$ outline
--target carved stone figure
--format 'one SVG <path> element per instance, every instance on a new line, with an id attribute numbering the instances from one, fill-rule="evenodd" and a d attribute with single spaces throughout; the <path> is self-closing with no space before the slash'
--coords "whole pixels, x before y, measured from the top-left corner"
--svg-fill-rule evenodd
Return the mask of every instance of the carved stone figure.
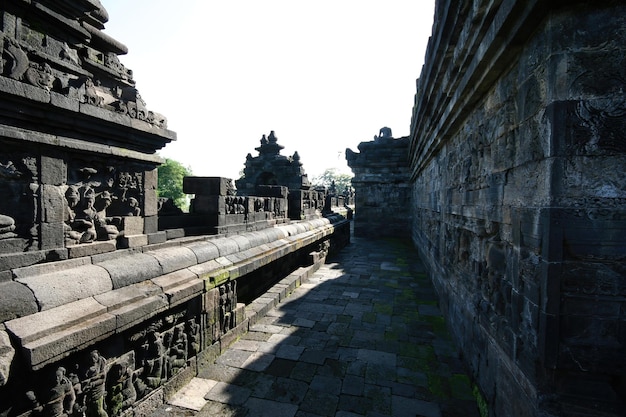
<path id="1" fill-rule="evenodd" d="M 74 408 L 74 404 L 76 400 L 76 396 L 71 382 L 65 375 L 66 371 L 64 367 L 59 367 L 55 373 L 55 384 L 50 390 L 48 399 L 43 407 L 43 415 L 46 417 L 64 417 L 71 413 Z"/>
<path id="2" fill-rule="evenodd" d="M 164 377 L 164 372 L 165 368 L 164 363 L 164 357 L 165 351 L 161 337 L 159 333 L 155 331 L 151 331 L 146 337 L 144 344 L 142 345 L 143 353 L 143 358 L 142 362 L 143 370 L 143 377 L 147 386 L 151 388 L 157 388 L 161 383 Z"/>
<path id="3" fill-rule="evenodd" d="M 194 356 L 199 352 L 201 347 L 200 338 L 200 325 L 196 321 L 196 319 L 191 319 L 187 321 L 187 332 L 189 343 L 189 355 Z"/>
<path id="4" fill-rule="evenodd" d="M 177 325 L 174 329 L 168 351 L 168 376 L 173 376 L 186 366 L 188 350 L 188 339 L 186 334 L 185 334 L 183 325 Z"/>
<path id="5" fill-rule="evenodd" d="M 13 232 L 15 229 L 15 222 L 12 217 L 0 214 L 0 239 L 4 239 L 9 238 L 17 236 Z"/>
<path id="6" fill-rule="evenodd" d="M 9 77 L 17 80 L 21 79 L 23 74 L 25 73 L 29 66 L 29 60 L 27 55 L 21 48 L 17 41 L 6 37 L 5 43 L 4 54 L 8 59 L 5 68 L 9 68 L 8 75 Z"/>
<path id="7" fill-rule="evenodd" d="M 85 373 L 86 379 L 82 384 L 85 395 L 85 413 L 86 417 L 108 417 L 107 413 L 104 409 L 105 383 L 106 375 L 106 359 L 100 355 L 97 350 L 93 350 L 90 354 L 91 364 Z"/>
<path id="8" fill-rule="evenodd" d="M 113 364 L 107 376 L 107 399 L 106 403 L 109 416 L 118 416 L 126 409 L 133 405 L 137 398 L 137 393 L 133 384 L 133 373 L 131 368 L 120 363 Z"/>

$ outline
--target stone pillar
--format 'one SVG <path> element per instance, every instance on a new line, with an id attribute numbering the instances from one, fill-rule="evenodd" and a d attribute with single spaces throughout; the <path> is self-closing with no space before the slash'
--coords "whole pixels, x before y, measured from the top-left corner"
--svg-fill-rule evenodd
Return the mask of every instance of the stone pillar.
<path id="1" fill-rule="evenodd" d="M 346 149 L 346 159 L 354 174 L 352 184 L 355 190 L 355 203 L 354 232 L 355 236 L 369 237 L 396 236 L 409 238 L 410 234 L 411 216 L 410 206 L 411 194 L 407 156 L 409 143 L 407 137 L 396 139 L 388 137 L 378 137 L 373 141 L 358 144 L 359 153 Z"/>

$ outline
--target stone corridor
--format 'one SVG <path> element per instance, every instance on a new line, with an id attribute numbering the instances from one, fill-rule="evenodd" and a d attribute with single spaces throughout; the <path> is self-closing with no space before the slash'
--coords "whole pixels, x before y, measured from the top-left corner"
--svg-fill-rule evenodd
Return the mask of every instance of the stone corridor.
<path id="1" fill-rule="evenodd" d="M 154 413 L 154 417 L 213 416 L 250 416 L 295 417 L 334 416 L 338 417 L 369 416 L 479 417 L 480 413 L 469 378 L 447 331 L 445 321 L 438 308 L 436 295 L 411 243 L 394 240 L 369 240 L 353 238 L 352 243 L 335 256 L 254 324 L 210 365 L 201 367 L 198 376 L 180 390 L 169 402 Z"/>

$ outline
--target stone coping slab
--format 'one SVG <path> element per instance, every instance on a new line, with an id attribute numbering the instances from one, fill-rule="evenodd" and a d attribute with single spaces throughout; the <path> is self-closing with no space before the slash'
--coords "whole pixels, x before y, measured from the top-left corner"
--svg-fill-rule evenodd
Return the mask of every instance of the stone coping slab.
<path id="1" fill-rule="evenodd" d="M 26 287 L 34 294 L 39 312 L 4 322 L 7 332 L 13 335 L 29 366 L 36 370 L 130 327 L 197 296 L 229 280 L 235 279 L 286 255 L 332 235 L 339 224 L 346 221 L 342 217 L 340 222 L 323 219 L 302 222 L 302 226 L 282 225 L 266 231 L 255 231 L 253 237 L 224 237 L 200 242 L 196 240 L 184 245 L 125 252 L 118 257 L 94 258 L 100 262 L 91 264 L 88 259 L 76 260 L 58 265 L 52 264 L 48 270 L 43 266 L 28 267 L 13 271 L 15 282 Z M 260 243 L 251 247 L 251 242 Z M 259 234 L 267 234 L 265 239 Z"/>

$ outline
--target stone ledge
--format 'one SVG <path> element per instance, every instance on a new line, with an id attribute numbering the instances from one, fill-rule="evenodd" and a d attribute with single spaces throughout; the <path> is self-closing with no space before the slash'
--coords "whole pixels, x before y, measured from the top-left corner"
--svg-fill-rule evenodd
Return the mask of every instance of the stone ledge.
<path id="1" fill-rule="evenodd" d="M 323 219 L 292 230 L 310 230 L 284 239 L 285 230 L 267 233 L 267 237 L 280 237 L 280 239 L 240 251 L 236 241 L 228 237 L 204 242 L 230 255 L 218 257 L 197 265 L 196 252 L 188 247 L 174 246 L 143 253 L 129 252 L 117 259 L 107 259 L 95 265 L 82 263 L 77 260 L 68 261 L 48 274 L 43 274 L 44 267 L 25 268 L 17 273 L 39 300 L 44 300 L 42 311 L 5 322 L 6 330 L 15 337 L 17 351 L 21 350 L 28 365 L 35 370 L 87 347 L 117 332 L 121 332 L 159 313 L 200 295 L 227 280 L 237 278 L 332 234 L 337 225 Z M 281 282 L 282 289 L 270 303 L 276 303 L 309 274 L 312 267 L 300 269 L 290 276 L 293 283 Z M 67 294 L 49 293 L 49 288 L 62 280 Z M 202 244 L 196 241 L 191 244 L 197 250 Z M 97 283 L 94 287 L 85 283 L 91 280 Z M 62 301 L 52 302 L 57 295 Z M 258 307 L 256 300 L 251 308 Z M 86 298 L 75 300 L 83 294 Z M 216 253 L 211 247 L 208 252 Z M 266 310 L 260 307 L 258 313 Z M 167 274 L 163 270 L 173 270 Z M 68 275 L 77 279 L 68 279 Z"/>

